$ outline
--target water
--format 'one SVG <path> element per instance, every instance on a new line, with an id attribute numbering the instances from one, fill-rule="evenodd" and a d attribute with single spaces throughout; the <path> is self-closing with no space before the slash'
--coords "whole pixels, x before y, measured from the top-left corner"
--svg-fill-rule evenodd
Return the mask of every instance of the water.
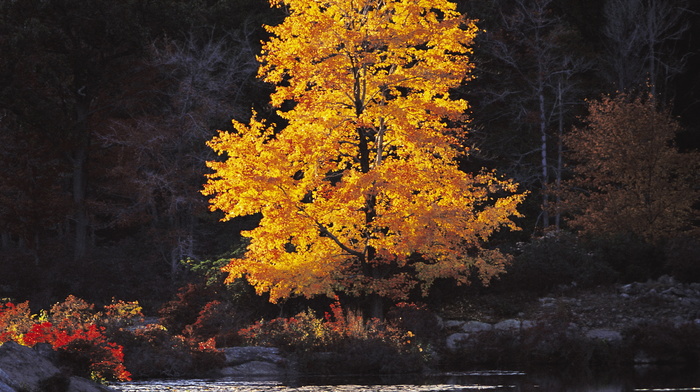
<path id="1" fill-rule="evenodd" d="M 478 391 L 509 392 L 681 392 L 700 391 L 700 375 L 693 371 L 680 371 L 665 369 L 642 369 L 642 371 L 629 374 L 607 375 L 603 377 L 596 377 L 589 374 L 575 376 L 556 373 L 528 374 L 523 372 L 497 370 L 451 373 L 444 373 L 432 376 L 322 377 L 299 377 L 289 380 L 261 379 L 238 379 L 230 378 L 211 380 L 202 379 L 180 380 L 155 380 L 114 384 L 110 386 L 120 392 L 296 392 L 434 392 L 451 391 L 474 392 Z"/>

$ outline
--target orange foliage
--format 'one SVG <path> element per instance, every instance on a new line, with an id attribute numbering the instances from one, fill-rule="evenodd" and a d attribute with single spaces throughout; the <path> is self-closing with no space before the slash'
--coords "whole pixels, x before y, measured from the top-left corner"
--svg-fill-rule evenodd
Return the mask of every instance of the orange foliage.
<path id="1" fill-rule="evenodd" d="M 691 221 L 698 218 L 698 212 L 691 207 L 700 200 L 700 190 L 696 187 L 700 179 L 700 156 L 697 152 L 681 153 L 673 146 L 674 138 L 681 128 L 668 110 L 658 110 L 652 97 L 631 97 L 625 94 L 620 94 L 615 97 L 605 96 L 600 100 L 589 102 L 589 115 L 585 118 L 586 126 L 575 130 L 566 137 L 565 141 L 576 164 L 573 168 L 575 177 L 570 183 L 566 206 L 575 213 L 569 223 L 588 234 L 603 233 L 632 234 L 651 242 L 670 237 L 691 228 Z"/>
<path id="2" fill-rule="evenodd" d="M 0 303 L 0 332 L 0 343 L 11 340 L 18 341 L 26 333 L 30 330 L 35 322 L 34 318 L 31 314 L 28 301 L 16 304 L 10 302 L 4 303 Z"/>
<path id="3" fill-rule="evenodd" d="M 288 318 L 278 318 L 267 321 L 259 321 L 247 328 L 240 330 L 239 334 L 255 345 L 279 347 L 293 351 L 322 351 L 362 342 L 386 343 L 400 350 L 409 350 L 416 347 L 409 346 L 413 333 L 399 329 L 376 318 L 365 318 L 360 312 L 344 310 L 337 299 L 334 303 L 330 305 L 330 312 L 326 312 L 323 318 L 318 318 L 309 310 Z"/>
<path id="4" fill-rule="evenodd" d="M 517 185 L 490 172 L 467 174 L 458 169 L 457 158 L 466 151 L 461 147 L 467 102 L 451 97 L 451 90 L 470 78 L 470 46 L 478 29 L 473 22 L 457 12 L 453 3 L 445 0 L 349 1 L 271 0 L 273 5 L 288 7 L 290 14 L 281 25 L 267 28 L 274 36 L 262 47 L 260 76 L 277 87 L 271 101 L 276 107 L 293 100 L 293 108 L 278 113 L 289 123 L 283 130 L 254 116 L 248 124 L 234 122 L 236 132 L 222 132 L 208 144 L 218 153 L 228 156 L 223 162 L 208 162 L 213 171 L 202 193 L 211 196 L 211 208 L 223 210 L 227 219 L 261 212 L 260 226 L 243 234 L 251 239 L 245 258 L 232 260 L 226 268 L 229 281 L 245 276 L 259 293 L 269 292 L 272 302 L 295 295 L 374 294 L 395 299 L 405 299 L 409 290 L 419 284 L 425 294 L 436 278 L 453 278 L 465 284 L 474 270 L 484 282 L 503 270 L 508 258 L 499 252 L 483 250 L 482 245 L 493 232 L 503 227 L 516 228 L 511 218 L 525 195 L 515 193 Z"/>

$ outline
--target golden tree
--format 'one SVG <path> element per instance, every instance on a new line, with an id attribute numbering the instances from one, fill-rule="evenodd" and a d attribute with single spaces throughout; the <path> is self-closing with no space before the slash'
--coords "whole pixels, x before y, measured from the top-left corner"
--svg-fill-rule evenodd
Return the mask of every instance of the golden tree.
<path id="1" fill-rule="evenodd" d="M 489 172 L 466 174 L 458 169 L 457 159 L 463 149 L 461 127 L 468 102 L 452 97 L 451 90 L 467 79 L 471 68 L 469 47 L 477 31 L 475 24 L 455 11 L 455 5 L 445 0 L 271 0 L 273 5 L 287 7 L 289 14 L 282 24 L 268 28 L 273 37 L 263 45 L 259 75 L 277 86 L 271 103 L 279 108 L 286 102 L 294 107 L 278 113 L 288 124 L 280 129 L 253 116 L 249 124 L 234 122 L 236 132 L 222 132 L 208 144 L 218 153 L 228 155 L 224 162 L 208 162 L 213 171 L 202 193 L 212 196 L 210 208 L 225 211 L 225 219 L 261 212 L 260 226 L 243 234 L 251 239 L 245 258 L 232 260 L 226 268 L 230 280 L 244 276 L 260 293 L 269 292 L 272 302 L 295 295 L 309 296 L 339 293 L 401 299 L 418 284 L 426 293 L 436 278 L 454 278 L 463 284 L 474 270 L 484 282 L 502 271 L 508 258 L 497 251 L 483 249 L 484 240 L 503 226 L 516 229 L 510 217 L 517 215 L 516 207 L 525 196 L 516 193 L 516 185 Z"/>
<path id="2" fill-rule="evenodd" d="M 658 110 L 656 100 L 650 95 L 643 97 L 632 97 L 626 94 L 620 94 L 615 97 L 605 96 L 588 104 L 589 113 L 585 119 L 585 127 L 576 129 L 565 137 L 565 142 L 576 165 L 573 167 L 574 177 L 571 181 L 566 204 L 575 213 L 570 220 L 571 224 L 585 233 L 632 234 L 652 243 L 675 235 L 692 228 L 691 222 L 699 216 L 693 206 L 700 198 L 697 184 L 700 179 L 700 155 L 696 152 L 680 153 L 673 144 L 675 138 L 681 127 L 668 110 Z"/>

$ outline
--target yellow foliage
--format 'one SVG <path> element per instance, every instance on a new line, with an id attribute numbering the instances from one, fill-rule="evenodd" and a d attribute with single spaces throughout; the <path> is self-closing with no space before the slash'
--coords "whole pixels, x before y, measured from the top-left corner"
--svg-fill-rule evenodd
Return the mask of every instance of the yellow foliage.
<path id="1" fill-rule="evenodd" d="M 211 197 L 211 209 L 224 211 L 226 219 L 261 212 L 260 226 L 243 234 L 252 240 L 244 258 L 234 260 L 225 268 L 231 280 L 244 276 L 261 292 L 269 292 L 273 301 L 295 295 L 333 295 L 337 290 L 356 295 L 372 293 L 399 299 L 418 283 L 426 291 L 435 279 L 446 277 L 465 282 L 473 266 L 485 280 L 502 271 L 506 256 L 480 251 L 482 243 L 500 227 L 516 228 L 510 218 L 517 215 L 516 208 L 525 195 L 516 193 L 517 185 L 490 172 L 467 174 L 458 169 L 456 159 L 463 152 L 466 100 L 452 98 L 450 91 L 471 77 L 470 46 L 477 32 L 474 22 L 455 12 L 455 5 L 445 0 L 328 0 L 271 0 L 272 5 L 288 7 L 289 15 L 282 24 L 267 29 L 274 35 L 263 47 L 259 76 L 278 87 L 270 99 L 276 107 L 293 100 L 293 109 L 278 112 L 289 124 L 281 130 L 254 115 L 248 124 L 234 122 L 235 132 L 222 132 L 208 144 L 226 160 L 208 163 L 213 170 L 202 192 Z"/>

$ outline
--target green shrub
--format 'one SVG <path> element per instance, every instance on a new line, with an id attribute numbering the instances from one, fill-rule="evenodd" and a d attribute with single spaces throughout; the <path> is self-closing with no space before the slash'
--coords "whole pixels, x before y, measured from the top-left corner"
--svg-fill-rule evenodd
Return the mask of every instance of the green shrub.
<path id="1" fill-rule="evenodd" d="M 386 320 L 394 329 L 402 331 L 410 331 L 415 337 L 416 342 L 424 344 L 434 344 L 437 340 L 442 338 L 440 332 L 440 326 L 438 317 L 424 305 L 418 305 L 411 303 L 399 303 L 388 311 L 386 316 Z"/>
<path id="2" fill-rule="evenodd" d="M 700 363 L 700 326 L 696 323 L 688 323 L 680 325 L 674 325 L 668 322 L 657 322 L 648 324 L 636 325 L 623 333 L 629 343 L 630 357 L 641 354 L 662 363 L 677 363 L 696 364 Z"/>
<path id="3" fill-rule="evenodd" d="M 661 247 L 646 242 L 639 238 L 628 235 L 617 235 L 613 236 L 592 238 L 587 241 L 588 250 L 598 260 L 611 268 L 621 282 L 640 282 L 659 277 L 663 271 L 663 252 Z"/>
<path id="4" fill-rule="evenodd" d="M 572 234 L 562 232 L 540 238 L 534 239 L 529 243 L 523 244 L 512 252 L 515 256 L 511 265 L 507 268 L 507 272 L 496 285 L 509 290 L 526 290 L 544 294 L 559 286 L 570 285 L 575 282 L 578 287 L 591 287 L 614 282 L 618 274 L 596 254 L 583 244 Z"/>
<path id="5" fill-rule="evenodd" d="M 700 282 L 700 239 L 691 237 L 680 237 L 671 240 L 666 244 L 665 251 L 665 267 L 669 273 L 681 282 Z"/>
<path id="6" fill-rule="evenodd" d="M 223 366 L 224 359 L 223 354 L 215 350 L 212 344 L 206 342 L 196 343 L 187 340 L 184 336 L 171 334 L 164 326 L 156 324 L 151 324 L 131 330 L 121 330 L 116 335 L 116 339 L 124 348 L 125 364 L 135 378 L 174 377 L 201 376 L 212 370 Z"/>

